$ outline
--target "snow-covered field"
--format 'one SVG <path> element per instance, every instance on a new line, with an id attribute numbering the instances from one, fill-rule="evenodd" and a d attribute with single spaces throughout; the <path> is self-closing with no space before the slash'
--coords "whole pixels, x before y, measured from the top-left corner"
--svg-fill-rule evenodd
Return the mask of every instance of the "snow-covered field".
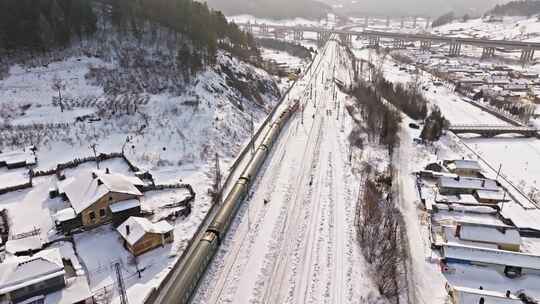
<path id="1" fill-rule="evenodd" d="M 333 101 L 332 94 L 331 72 L 336 66 L 336 76 L 350 84 L 350 64 L 344 50 L 331 40 L 326 50 L 313 75 L 300 81 L 290 98 L 300 98 L 304 113 L 297 113 L 285 128 L 255 184 L 252 195 L 242 206 L 225 241 L 202 283 L 193 302 L 200 303 L 358 303 L 376 303 L 380 301 L 370 278 L 370 271 L 363 259 L 355 238 L 354 215 L 359 177 L 352 174 L 348 163 L 347 136 L 353 123 L 342 107 L 338 107 L 345 99 L 345 95 L 338 93 L 337 103 Z M 307 93 L 309 86 L 317 92 L 317 99 L 311 99 Z"/>
<path id="2" fill-rule="evenodd" d="M 540 42 L 540 23 L 536 16 L 529 17 L 521 16 L 512 17 L 506 16 L 502 22 L 487 22 L 481 18 L 473 19 L 464 22 L 460 20 L 435 28 L 430 31 L 436 34 L 447 35 L 458 37 L 478 38 L 500 40 L 512 40 L 534 42 Z"/>
<path id="3" fill-rule="evenodd" d="M 101 87 L 94 85 L 86 78 L 91 67 L 113 67 L 114 63 L 108 63 L 96 58 L 82 57 L 71 57 L 63 61 L 33 68 L 28 68 L 16 65 L 11 68 L 8 76 L 0 81 L 0 125 L 8 124 L 14 127 L 0 129 L 0 149 L 4 152 L 18 150 L 31 144 L 36 145 L 38 162 L 35 170 L 47 170 L 74 159 L 93 156 L 91 144 L 97 144 L 97 153 L 125 152 L 128 158 L 142 170 L 150 172 L 157 183 L 187 183 L 192 185 L 197 195 L 190 215 L 186 218 L 179 218 L 174 221 L 174 243 L 141 256 L 136 261 L 123 246 L 118 234 L 110 225 L 77 235 L 75 239 L 75 248 L 89 280 L 91 291 L 99 295 L 115 293 L 115 272 L 111 265 L 119 261 L 126 279 L 128 296 L 131 303 L 140 303 L 153 286 L 158 285 L 185 247 L 211 206 L 211 199 L 207 191 L 212 187 L 215 155 L 219 155 L 222 174 L 226 176 L 230 166 L 251 135 L 250 120 L 256 129 L 280 98 L 274 87 L 274 78 L 263 71 L 219 51 L 216 66 L 200 73 L 180 96 L 166 94 L 143 94 L 143 101 L 135 114 L 124 114 L 122 109 L 112 117 L 101 117 L 101 109 L 109 99 Z M 12 235 L 38 230 L 42 243 L 57 238 L 53 217 L 56 211 L 68 207 L 68 203 L 59 198 L 50 199 L 49 190 L 57 185 L 56 176 L 33 178 L 33 188 L 0 195 L 0 209 L 7 209 Z M 184 199 L 187 194 L 185 190 L 148 191 L 141 200 L 142 210 L 155 212 L 154 217 L 166 216 L 168 211 L 160 207 Z M 9 170 L 2 168 L 0 172 L 2 187 L 27 182 L 28 169 Z M 262 87 L 259 98 L 246 98 L 238 89 L 231 86 L 229 75 L 235 75 L 239 80 Z M 109 168 L 112 172 L 133 175 L 122 160 L 116 159 L 100 163 L 102 168 Z M 61 79 L 65 85 L 62 95 L 67 107 L 63 112 L 52 101 L 59 93 L 51 87 L 55 79 Z M 68 179 L 82 172 L 95 169 L 96 163 L 90 162 L 63 172 Z M 139 279 L 137 269 L 143 270 Z M 120 300 L 115 297 L 113 303 Z"/>

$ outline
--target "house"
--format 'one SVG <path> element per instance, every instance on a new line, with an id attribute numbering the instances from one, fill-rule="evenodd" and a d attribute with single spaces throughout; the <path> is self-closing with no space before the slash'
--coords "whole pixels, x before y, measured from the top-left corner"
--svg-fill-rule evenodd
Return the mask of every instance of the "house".
<path id="1" fill-rule="evenodd" d="M 513 92 L 525 92 L 529 90 L 529 88 L 528 84 L 524 83 L 511 83 L 503 86 L 504 90 L 505 90 Z"/>
<path id="2" fill-rule="evenodd" d="M 59 249 L 55 248 L 42 251 L 30 258 L 17 262 L 12 262 L 0 264 L 0 301 L 3 299 L 13 303 L 17 303 L 36 296 L 41 296 L 61 290 L 66 286 L 64 265 L 63 264 Z"/>
<path id="3" fill-rule="evenodd" d="M 490 191 L 499 191 L 499 187 L 497 181 L 489 179 L 466 177 L 458 176 L 454 178 L 445 176 L 440 176 L 437 185 L 439 189 L 439 193 L 443 195 L 473 194 L 474 192 L 479 190 Z"/>
<path id="4" fill-rule="evenodd" d="M 505 226 L 486 225 L 469 223 L 458 223 L 455 232 L 455 236 L 462 240 L 485 244 L 495 245 L 497 249 L 511 251 L 519 252 L 521 244 L 521 237 L 519 232 L 516 228 Z"/>
<path id="5" fill-rule="evenodd" d="M 6 167 L 9 169 L 13 169 L 22 168 L 28 166 L 34 165 L 37 163 L 37 159 L 33 152 L 34 148 L 30 147 L 22 151 L 3 152 L 5 153 L 0 152 L 0 167 Z"/>
<path id="6" fill-rule="evenodd" d="M 491 303 L 506 304 L 524 304 L 516 295 L 511 293 L 507 291 L 503 292 L 487 290 L 482 289 L 465 287 L 457 286 L 450 286 L 447 282 L 446 289 L 450 297 L 450 299 L 452 304 L 472 304 L 483 303 L 487 304 Z"/>
<path id="7" fill-rule="evenodd" d="M 447 161 L 443 162 L 450 172 L 458 175 L 472 177 L 478 177 L 482 170 L 477 160 L 466 160 L 457 160 Z"/>
<path id="8" fill-rule="evenodd" d="M 116 173 L 111 173 L 108 169 L 105 171 L 86 171 L 74 178 L 66 181 L 59 186 L 59 193 L 70 203 L 73 210 L 63 210 L 58 216 L 57 226 L 66 221 L 70 222 L 69 226 L 79 224 L 85 227 L 92 227 L 120 219 L 124 219 L 129 215 L 140 214 L 140 204 L 139 199 L 142 195 L 140 190 L 144 184 L 139 178 L 127 176 Z"/>
<path id="9" fill-rule="evenodd" d="M 173 229 L 175 228 L 165 221 L 163 221 L 156 223 L 151 223 L 148 219 L 139 217 L 130 217 L 116 229 L 124 240 L 124 245 L 133 255 L 137 256 L 149 251 L 157 247 L 163 246 L 168 243 L 172 243 L 174 238 L 173 235 Z"/>
<path id="10" fill-rule="evenodd" d="M 510 278 L 515 278 L 525 274 L 540 275 L 540 256 L 510 251 L 470 246 L 466 246 L 457 244 L 446 244 L 442 246 L 443 261 L 447 263 L 455 263 L 468 265 L 487 266 L 503 273 Z"/>

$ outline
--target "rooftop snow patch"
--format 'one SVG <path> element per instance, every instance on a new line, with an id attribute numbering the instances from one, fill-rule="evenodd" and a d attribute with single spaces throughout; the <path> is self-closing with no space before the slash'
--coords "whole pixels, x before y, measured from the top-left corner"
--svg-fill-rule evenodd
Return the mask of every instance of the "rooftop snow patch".
<path id="1" fill-rule="evenodd" d="M 477 160 L 454 160 L 447 165 L 448 169 L 452 171 L 459 170 L 468 170 L 481 171 L 481 168 Z"/>
<path id="2" fill-rule="evenodd" d="M 23 151 L 14 151 L 10 152 L 0 153 L 0 167 L 2 164 L 10 167 L 19 164 L 32 165 L 36 164 L 35 157 L 30 148 L 28 148 Z"/>
<path id="3" fill-rule="evenodd" d="M 132 200 L 128 200 L 115 203 L 110 205 L 109 207 L 111 211 L 111 212 L 116 213 L 124 211 L 135 208 L 140 207 L 141 205 L 140 201 L 133 199 Z"/>
<path id="4" fill-rule="evenodd" d="M 175 228 L 165 221 L 161 221 L 157 223 L 151 223 L 148 219 L 139 217 L 130 217 L 116 229 L 124 239 L 131 245 L 133 245 L 139 241 L 147 233 L 164 234 L 172 231 Z"/>
<path id="5" fill-rule="evenodd" d="M 61 255 L 59 249 L 56 248 L 42 251 L 32 257 L 19 262 L 15 262 L 0 264 L 0 295 L 52 278 L 59 276 L 63 276 L 65 273 Z"/>
<path id="6" fill-rule="evenodd" d="M 519 233 L 517 229 L 498 228 L 492 227 L 488 227 L 477 225 L 461 225 L 459 238 L 463 240 L 481 242 L 486 242 L 491 243 L 500 244 L 521 245 L 521 238 Z"/>
<path id="7" fill-rule="evenodd" d="M 440 177 L 438 184 L 439 188 L 456 189 L 482 190 L 495 191 L 499 190 L 496 180 L 476 178 L 462 177 L 454 178 L 444 177 Z"/>
<path id="8" fill-rule="evenodd" d="M 456 286 L 452 286 L 453 292 L 458 293 L 459 303 L 478 303 L 482 297 L 486 302 L 484 303 L 502 304 L 523 303 L 519 298 L 512 294 L 508 297 L 506 297 L 506 294 L 501 292 L 485 290 L 478 289 L 466 287 Z"/>
<path id="9" fill-rule="evenodd" d="M 12 254 L 15 254 L 23 252 L 32 251 L 38 250 L 42 248 L 42 244 L 41 239 L 37 236 L 33 236 L 29 237 L 15 240 L 10 240 L 6 242 L 6 251 Z"/>
<path id="10" fill-rule="evenodd" d="M 137 196 L 142 196 L 142 194 L 136 187 L 136 185 L 143 185 L 142 181 L 135 177 L 130 177 L 116 173 L 106 173 L 102 171 L 84 171 L 76 177 L 67 182 L 60 187 L 59 191 L 66 194 L 75 212 L 79 214 L 104 196 L 111 192 L 127 194 Z"/>
<path id="11" fill-rule="evenodd" d="M 443 252 L 444 258 L 451 259 L 483 263 L 497 265 L 519 267 L 530 269 L 540 270 L 540 256 L 501 250 L 467 246 L 447 244 L 443 246 Z"/>
<path id="12" fill-rule="evenodd" d="M 49 294 L 45 296 L 44 304 L 66 304 L 79 303 L 87 299 L 90 299 L 92 296 L 86 277 L 82 276 L 78 276 L 68 280 L 66 287 L 59 291 Z"/>
<path id="13" fill-rule="evenodd" d="M 477 190 L 475 192 L 478 199 L 481 200 L 488 200 L 493 201 L 506 202 L 510 201 L 508 197 L 505 192 L 501 191 L 478 190 Z"/>

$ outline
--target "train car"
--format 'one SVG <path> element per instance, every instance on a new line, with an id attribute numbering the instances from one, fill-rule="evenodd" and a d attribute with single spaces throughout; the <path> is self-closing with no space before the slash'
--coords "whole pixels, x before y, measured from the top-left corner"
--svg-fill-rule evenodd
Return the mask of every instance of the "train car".
<path id="1" fill-rule="evenodd" d="M 188 304 L 191 297 L 206 268 L 217 251 L 219 243 L 216 235 L 211 232 L 207 232 L 203 237 L 193 252 L 188 258 L 186 262 L 186 267 L 176 283 L 174 288 L 169 291 L 171 294 L 171 298 L 175 299 L 175 302 L 179 304 Z"/>
<path id="2" fill-rule="evenodd" d="M 261 166 L 263 165 L 268 153 L 268 150 L 266 146 L 262 145 L 255 151 L 255 152 L 254 156 L 250 162 L 246 167 L 241 176 L 241 178 L 243 178 L 249 181 L 250 186 L 253 182 L 254 178 L 257 174 Z"/>
<path id="3" fill-rule="evenodd" d="M 241 203 L 247 194 L 248 190 L 249 181 L 244 178 L 240 178 L 234 186 L 224 201 L 220 209 L 211 223 L 207 230 L 207 231 L 217 233 L 215 234 L 218 236 L 220 243 Z"/>
<path id="4" fill-rule="evenodd" d="M 190 299 L 194 292 L 208 265 L 218 249 L 219 245 L 223 239 L 242 202 L 247 195 L 251 184 L 255 178 L 266 159 L 270 150 L 279 136 L 281 130 L 291 116 L 298 109 L 299 101 L 297 101 L 286 109 L 270 127 L 265 136 L 261 144 L 238 180 L 227 196 L 219 210 L 207 229 L 202 239 L 201 239 L 192 253 L 187 259 L 185 263 L 185 268 L 176 280 L 174 287 L 168 291 L 167 297 L 174 300 L 175 303 L 188 304 Z"/>
<path id="5" fill-rule="evenodd" d="M 269 151 L 271 149 L 279 134 L 281 129 L 278 123 L 273 123 L 270 128 L 270 129 L 267 133 L 262 142 L 261 145 L 266 147 Z"/>

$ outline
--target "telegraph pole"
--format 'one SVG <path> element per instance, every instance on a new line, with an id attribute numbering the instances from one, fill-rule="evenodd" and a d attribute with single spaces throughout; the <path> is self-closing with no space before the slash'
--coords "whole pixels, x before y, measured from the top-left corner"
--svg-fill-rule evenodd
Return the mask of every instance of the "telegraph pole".
<path id="1" fill-rule="evenodd" d="M 118 289 L 120 296 L 121 304 L 128 304 L 128 300 L 126 292 L 124 280 L 122 274 L 120 267 L 120 263 L 116 262 L 118 263 L 115 263 L 115 267 L 117 278 L 117 283 Z"/>
<path id="2" fill-rule="evenodd" d="M 254 127 L 253 116 L 254 115 L 250 114 L 250 127 L 251 139 L 251 143 L 252 155 L 255 151 L 254 132 Z"/>
<path id="3" fill-rule="evenodd" d="M 93 152 L 96 160 L 97 167 L 98 171 L 100 169 L 99 165 L 99 161 L 97 155 L 97 144 L 94 143 L 89 146 L 90 150 L 91 148 Z"/>
<path id="4" fill-rule="evenodd" d="M 219 154 L 217 152 L 215 155 L 215 176 L 214 187 L 215 203 L 220 204 L 221 202 L 221 181 L 222 177 L 221 174 L 219 158 Z"/>

